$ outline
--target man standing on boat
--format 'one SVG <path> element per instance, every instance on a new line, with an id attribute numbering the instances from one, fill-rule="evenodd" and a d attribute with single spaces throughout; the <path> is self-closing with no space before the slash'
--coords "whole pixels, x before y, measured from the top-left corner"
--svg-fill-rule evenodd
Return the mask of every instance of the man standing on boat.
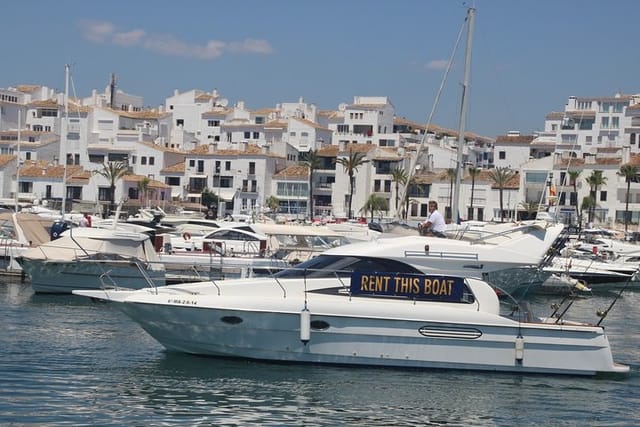
<path id="1" fill-rule="evenodd" d="M 419 227 L 420 233 L 423 235 L 431 235 L 442 238 L 446 238 L 447 237 L 445 233 L 446 229 L 446 224 L 443 217 L 438 210 L 438 206 L 436 201 L 430 200 L 428 204 L 429 215 L 426 221 L 420 224 Z"/>

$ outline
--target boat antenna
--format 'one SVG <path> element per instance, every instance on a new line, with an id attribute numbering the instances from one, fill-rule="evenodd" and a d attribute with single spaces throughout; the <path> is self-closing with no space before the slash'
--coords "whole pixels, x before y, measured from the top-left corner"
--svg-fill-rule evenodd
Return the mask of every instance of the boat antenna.
<path id="1" fill-rule="evenodd" d="M 632 281 L 637 277 L 640 272 L 640 268 L 638 268 L 635 273 L 629 276 L 624 286 L 620 290 L 609 306 L 606 310 L 597 310 L 597 314 L 600 318 L 597 324 L 598 327 L 606 317 L 617 301 L 621 296 L 623 292 L 627 289 Z"/>
<path id="2" fill-rule="evenodd" d="M 465 55 L 464 82 L 463 80 L 462 94 L 461 111 L 459 123 L 459 129 L 456 166 L 456 170 L 454 192 L 454 199 L 452 203 L 452 221 L 460 223 L 459 208 L 461 177 L 463 168 L 463 150 L 465 139 L 465 130 L 468 105 L 468 90 L 470 83 L 470 78 L 471 58 L 474 24 L 476 9 L 472 7 L 468 9 L 467 20 L 468 20 L 467 33 L 467 37 Z"/>
<path id="3" fill-rule="evenodd" d="M 415 174 L 417 163 L 421 155 L 421 153 L 426 143 L 427 136 L 432 123 L 433 116 L 439 103 L 440 97 L 443 91 L 453 64 L 454 58 L 457 52 L 466 24 L 466 17 L 459 31 L 454 48 L 450 57 L 437 94 L 422 135 L 415 154 L 410 163 L 410 169 L 406 180 L 401 189 L 399 196 L 399 200 L 404 200 L 412 179 Z M 398 212 L 396 212 L 396 217 L 399 217 Z"/>

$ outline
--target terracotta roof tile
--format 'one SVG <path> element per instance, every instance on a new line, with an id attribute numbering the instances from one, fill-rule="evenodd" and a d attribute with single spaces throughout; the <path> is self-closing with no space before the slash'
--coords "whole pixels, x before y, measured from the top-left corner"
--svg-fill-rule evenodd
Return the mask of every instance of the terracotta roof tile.
<path id="1" fill-rule="evenodd" d="M 131 175 L 126 175 L 123 177 L 123 181 L 128 182 L 139 182 L 143 179 L 148 177 L 145 175 L 141 175 L 129 174 Z M 149 187 L 154 188 L 166 188 L 170 187 L 170 186 L 159 181 L 151 179 L 149 182 Z"/>
<path id="2" fill-rule="evenodd" d="M 178 173 L 180 174 L 185 172 L 185 161 L 171 165 L 161 170 L 161 173 Z"/>
<path id="3" fill-rule="evenodd" d="M 336 145 L 322 145 L 318 150 L 318 156 L 325 157 L 337 157 L 339 151 L 339 147 Z"/>
<path id="4" fill-rule="evenodd" d="M 303 179 L 301 178 L 307 179 L 309 174 L 309 167 L 302 165 L 292 165 L 273 175 L 273 178 L 280 179 L 286 178 L 299 179 Z"/>
<path id="5" fill-rule="evenodd" d="M 46 161 L 27 161 L 20 169 L 20 177 L 59 179 L 62 179 L 65 175 L 65 170 L 64 165 L 51 165 Z M 67 182 L 71 179 L 83 179 L 87 176 L 86 174 L 91 172 L 84 171 L 84 170 L 81 166 L 75 165 L 68 165 L 66 168 L 66 172 Z"/>
<path id="6" fill-rule="evenodd" d="M 15 162 L 16 159 L 16 155 L 2 154 L 0 154 L 0 167 L 3 167 L 7 165 L 12 162 Z"/>
<path id="7" fill-rule="evenodd" d="M 25 93 L 30 93 L 40 88 L 42 86 L 38 85 L 18 85 L 16 88 L 17 91 Z"/>
<path id="8" fill-rule="evenodd" d="M 526 145 L 531 143 L 536 137 L 533 135 L 502 135 L 496 137 L 495 144 L 502 144 L 506 143 L 513 144 L 521 144 Z"/>

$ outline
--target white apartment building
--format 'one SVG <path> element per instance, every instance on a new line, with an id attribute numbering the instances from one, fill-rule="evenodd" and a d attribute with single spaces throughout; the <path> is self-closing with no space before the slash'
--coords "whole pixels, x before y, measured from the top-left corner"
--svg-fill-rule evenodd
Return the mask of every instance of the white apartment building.
<path id="1" fill-rule="evenodd" d="M 218 197 L 220 204 L 218 208 L 218 215 L 222 217 L 226 214 L 251 213 L 264 207 L 266 198 L 271 194 L 272 178 L 276 171 L 285 167 L 285 159 L 279 156 L 271 154 L 267 149 L 252 145 L 247 145 L 244 150 L 226 149 L 217 149 L 212 145 L 202 145 L 186 154 L 185 165 L 185 186 L 186 196 L 190 202 L 199 203 L 203 189 L 208 189 Z"/>
<path id="2" fill-rule="evenodd" d="M 640 103 L 640 95 L 629 95 L 617 94 L 611 97 L 582 97 L 570 96 L 563 112 L 551 112 L 546 116 L 544 132 L 540 134 L 539 138 L 552 140 L 555 144 L 555 152 L 569 151 L 574 157 L 582 158 L 586 155 L 593 155 L 598 148 L 617 147 L 629 145 L 632 153 L 640 152 L 637 137 L 638 133 L 637 124 L 634 128 L 632 121 L 632 115 L 627 115 L 627 109 Z"/>

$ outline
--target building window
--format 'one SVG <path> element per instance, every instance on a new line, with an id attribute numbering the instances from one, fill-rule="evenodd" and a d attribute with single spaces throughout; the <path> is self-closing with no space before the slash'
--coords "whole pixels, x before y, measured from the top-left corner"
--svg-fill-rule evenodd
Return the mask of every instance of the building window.
<path id="1" fill-rule="evenodd" d="M 111 199 L 111 191 L 110 187 L 100 187 L 98 190 L 98 199 L 101 201 L 110 201 Z"/>
<path id="2" fill-rule="evenodd" d="M 31 193 L 33 188 L 33 183 L 31 182 L 19 182 L 19 193 Z"/>
<path id="3" fill-rule="evenodd" d="M 147 163 L 147 158 L 146 156 L 142 156 L 141 159 L 141 165 L 146 165 Z"/>
<path id="4" fill-rule="evenodd" d="M 244 134 L 244 139 L 248 139 L 250 138 L 250 134 L 252 134 L 248 131 L 245 131 Z"/>
<path id="5" fill-rule="evenodd" d="M 612 117 L 611 120 L 611 128 L 614 129 L 618 129 L 619 127 L 619 117 Z"/>
<path id="6" fill-rule="evenodd" d="M 155 159 L 152 155 L 150 158 L 149 156 L 149 165 L 154 165 L 155 161 Z"/>
<path id="7" fill-rule="evenodd" d="M 253 132 L 253 139 L 259 139 L 260 137 L 260 133 L 258 132 Z"/>
<path id="8" fill-rule="evenodd" d="M 502 160 L 506 159 L 506 152 L 504 151 L 499 151 L 499 159 Z"/>
<path id="9" fill-rule="evenodd" d="M 607 200 L 607 191 L 601 191 L 600 194 L 600 201 L 604 202 L 605 201 Z"/>
<path id="10" fill-rule="evenodd" d="M 195 167 L 195 161 L 194 159 L 190 159 L 189 162 L 189 167 Z"/>
<path id="11" fill-rule="evenodd" d="M 165 177 L 165 184 L 172 186 L 179 186 L 180 184 L 180 177 Z"/>
<path id="12" fill-rule="evenodd" d="M 254 175 L 255 173 L 256 166 L 255 162 L 249 162 L 249 175 Z"/>
<path id="13" fill-rule="evenodd" d="M 176 119 L 176 125 L 180 127 L 181 125 L 183 128 L 184 124 L 184 119 Z"/>
<path id="14" fill-rule="evenodd" d="M 139 193 L 138 188 L 136 188 L 132 187 L 128 189 L 128 198 L 131 199 L 138 199 L 139 197 Z"/>

